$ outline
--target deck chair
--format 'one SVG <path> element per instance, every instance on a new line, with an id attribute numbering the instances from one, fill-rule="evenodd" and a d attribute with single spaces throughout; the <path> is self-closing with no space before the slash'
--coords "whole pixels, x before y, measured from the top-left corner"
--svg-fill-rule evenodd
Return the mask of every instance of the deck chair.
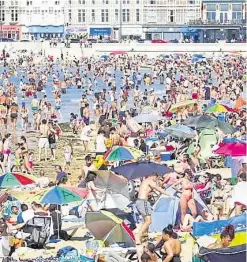
<path id="1" fill-rule="evenodd" d="M 35 217 L 28 221 L 24 227 L 22 231 L 26 233 L 30 233 L 29 237 L 25 239 L 27 246 L 33 248 L 38 248 L 38 249 L 42 248 L 48 243 L 49 239 L 52 234 L 52 218 L 49 216 L 35 216 Z"/>

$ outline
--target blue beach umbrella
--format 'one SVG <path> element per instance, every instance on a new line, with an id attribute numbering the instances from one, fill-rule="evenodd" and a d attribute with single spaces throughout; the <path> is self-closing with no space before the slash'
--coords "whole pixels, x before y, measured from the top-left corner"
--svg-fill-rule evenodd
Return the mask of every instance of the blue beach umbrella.
<path id="1" fill-rule="evenodd" d="M 112 171 L 123 176 L 129 180 L 133 180 L 138 178 L 151 176 L 154 171 L 156 173 L 161 176 L 174 171 L 172 169 L 164 165 L 162 165 L 152 162 L 148 162 L 144 161 L 142 162 L 136 162 L 124 165 L 115 168 L 114 167 Z"/>
<path id="2" fill-rule="evenodd" d="M 102 59 L 108 59 L 110 57 L 106 55 L 103 55 L 99 58 Z"/>
<path id="3" fill-rule="evenodd" d="M 195 135 L 194 130 L 187 126 L 183 125 L 176 124 L 178 125 L 173 125 L 168 127 L 164 129 L 165 132 L 173 136 L 175 136 L 181 138 L 191 138 L 195 137 Z"/>

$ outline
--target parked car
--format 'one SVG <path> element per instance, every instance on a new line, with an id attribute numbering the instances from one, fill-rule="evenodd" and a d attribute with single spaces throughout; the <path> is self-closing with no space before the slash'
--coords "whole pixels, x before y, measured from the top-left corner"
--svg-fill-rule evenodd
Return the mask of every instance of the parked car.
<path id="1" fill-rule="evenodd" d="M 15 42 L 15 40 L 10 38 L 0 38 L 0 42 Z"/>
<path id="2" fill-rule="evenodd" d="M 24 39 L 20 40 L 20 42 L 30 42 L 30 40 L 28 39 Z"/>
<path id="3" fill-rule="evenodd" d="M 87 42 L 90 43 L 97 43 L 97 39 L 87 39 Z"/>
<path id="4" fill-rule="evenodd" d="M 78 38 L 72 38 L 71 40 L 70 38 L 70 43 L 80 43 L 80 39 Z"/>
<path id="5" fill-rule="evenodd" d="M 180 42 L 176 39 L 172 40 L 170 40 L 170 43 L 178 43 Z"/>
<path id="6" fill-rule="evenodd" d="M 154 39 L 153 38 L 152 43 L 169 43 L 169 41 L 167 41 L 160 39 Z"/>

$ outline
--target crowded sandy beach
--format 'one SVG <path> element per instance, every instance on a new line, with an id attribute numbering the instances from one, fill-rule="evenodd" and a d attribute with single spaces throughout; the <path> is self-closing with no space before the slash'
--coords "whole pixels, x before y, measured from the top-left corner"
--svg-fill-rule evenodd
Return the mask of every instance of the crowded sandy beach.
<path id="1" fill-rule="evenodd" d="M 245 261 L 246 253 L 246 98 L 247 65 L 245 53 L 236 51 L 222 52 L 160 52 L 150 55 L 144 52 L 129 52 L 120 50 L 96 52 L 87 56 L 87 49 L 77 55 L 64 55 L 57 57 L 32 50 L 6 49 L 1 50 L 0 85 L 0 127 L 1 131 L 0 148 L 0 261 L 122 261 L 161 262 Z"/>

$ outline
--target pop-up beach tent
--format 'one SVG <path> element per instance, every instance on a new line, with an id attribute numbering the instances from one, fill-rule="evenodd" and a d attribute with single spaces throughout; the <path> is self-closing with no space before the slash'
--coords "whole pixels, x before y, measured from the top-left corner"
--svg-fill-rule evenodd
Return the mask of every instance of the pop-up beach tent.
<path id="1" fill-rule="evenodd" d="M 162 194 L 155 204 L 153 208 L 152 219 L 152 223 L 150 227 L 150 232 L 161 232 L 168 224 L 177 225 L 180 223 L 181 214 L 181 210 L 179 202 L 180 200 L 180 196 L 175 195 L 176 191 L 174 189 L 170 188 L 169 187 L 166 191 L 175 196 L 176 196 L 176 199 L 172 199 Z M 198 193 L 194 190 L 193 193 L 194 193 L 194 197 L 196 204 L 198 215 L 200 215 L 203 209 L 208 209 L 205 203 L 203 202 Z M 186 213 L 189 213 L 189 209 L 188 212 Z"/>

